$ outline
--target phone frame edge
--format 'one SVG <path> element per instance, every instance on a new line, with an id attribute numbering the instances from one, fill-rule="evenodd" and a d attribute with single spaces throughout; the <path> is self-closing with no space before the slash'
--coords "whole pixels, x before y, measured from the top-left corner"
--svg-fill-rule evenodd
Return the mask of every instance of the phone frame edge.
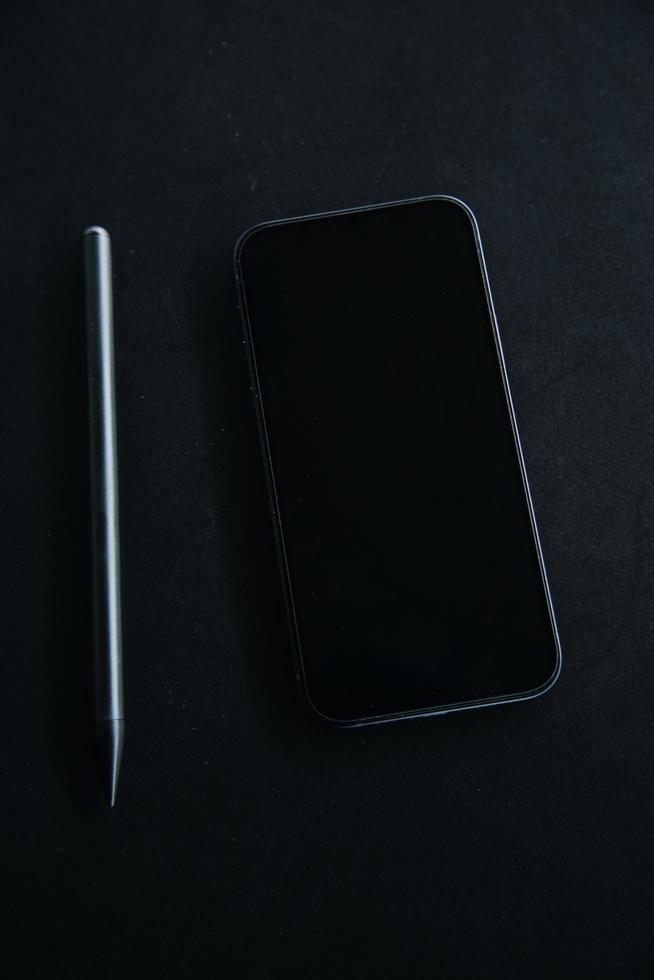
<path id="1" fill-rule="evenodd" d="M 234 246 L 233 263 L 239 301 L 238 305 L 243 333 L 260 443 L 263 458 L 268 500 L 271 513 L 276 550 L 282 581 L 287 618 L 292 641 L 296 678 L 301 694 L 312 714 L 330 727 L 349 728 L 389 723 L 402 720 L 432 717 L 462 711 L 526 701 L 539 697 L 549 691 L 559 678 L 562 667 L 562 650 L 522 448 L 501 340 L 478 223 L 472 209 L 461 199 L 451 195 L 434 194 L 353 207 L 269 220 L 249 226 L 238 238 Z M 240 260 L 243 245 L 255 233 L 272 227 L 410 204 L 426 203 L 430 201 L 447 201 L 460 207 L 466 214 L 471 224 L 511 427 L 549 616 L 556 660 L 554 670 L 548 679 L 536 688 L 511 694 L 432 707 L 352 719 L 333 718 L 320 711 L 311 699 L 304 669 L 298 624 L 279 508 L 266 422 Z"/>

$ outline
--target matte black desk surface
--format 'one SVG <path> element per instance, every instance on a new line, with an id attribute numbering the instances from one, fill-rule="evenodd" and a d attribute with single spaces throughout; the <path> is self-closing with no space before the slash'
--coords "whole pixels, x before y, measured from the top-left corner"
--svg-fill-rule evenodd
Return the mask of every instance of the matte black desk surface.
<path id="1" fill-rule="evenodd" d="M 652 962 L 652 723 L 654 623 L 654 341 L 651 272 L 654 150 L 651 119 L 653 13 L 642 3 L 207 3 L 193 2 L 5 4 L 0 35 L 2 158 L 2 545 L 2 877 L 6 956 L 15 944 L 26 974 L 45 962 L 57 977 L 114 977 L 126 968 L 160 976 L 293 977 L 642 977 Z M 294 687 L 232 278 L 231 253 L 237 234 L 255 221 L 432 193 L 452 193 L 471 203 L 480 223 L 564 648 L 564 674 L 551 694 L 532 704 L 363 731 L 324 731 L 304 715 Z M 87 443 L 81 233 L 91 223 L 109 228 L 114 247 L 128 733 L 117 808 L 105 808 L 94 763 L 88 674 L 90 663 Z"/>

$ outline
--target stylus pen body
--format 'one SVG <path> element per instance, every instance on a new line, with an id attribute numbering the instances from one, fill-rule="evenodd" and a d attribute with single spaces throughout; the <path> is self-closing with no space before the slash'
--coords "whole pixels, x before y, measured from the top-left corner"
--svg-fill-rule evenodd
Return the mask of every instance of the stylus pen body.
<path id="1" fill-rule="evenodd" d="M 109 803 L 114 805 L 124 738 L 124 717 L 118 485 L 115 392 L 111 242 L 106 230 L 93 226 L 84 233 L 84 254 L 86 289 L 86 325 L 89 413 L 93 590 L 95 718 L 105 787 Z"/>

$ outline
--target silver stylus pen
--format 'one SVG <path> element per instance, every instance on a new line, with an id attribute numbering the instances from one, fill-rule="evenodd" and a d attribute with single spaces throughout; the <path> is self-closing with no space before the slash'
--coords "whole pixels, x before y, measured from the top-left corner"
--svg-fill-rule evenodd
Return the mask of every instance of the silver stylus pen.
<path id="1" fill-rule="evenodd" d="M 114 806 L 124 742 L 124 726 L 119 529 L 114 357 L 111 246 L 109 234 L 102 228 L 95 226 L 86 229 L 83 237 L 86 290 L 86 309 L 90 444 L 94 631 L 95 707 L 94 711 L 103 779 L 109 805 Z"/>

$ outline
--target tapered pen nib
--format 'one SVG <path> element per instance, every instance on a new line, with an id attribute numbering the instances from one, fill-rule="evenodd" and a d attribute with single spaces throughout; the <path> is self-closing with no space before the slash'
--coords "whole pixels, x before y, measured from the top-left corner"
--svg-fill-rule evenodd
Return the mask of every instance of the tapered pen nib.
<path id="1" fill-rule="evenodd" d="M 108 803 L 110 807 L 114 806 L 116 798 L 119 774 L 124 742 L 124 719 L 114 719 L 97 723 L 97 727 L 99 758 L 103 782 Z"/>

